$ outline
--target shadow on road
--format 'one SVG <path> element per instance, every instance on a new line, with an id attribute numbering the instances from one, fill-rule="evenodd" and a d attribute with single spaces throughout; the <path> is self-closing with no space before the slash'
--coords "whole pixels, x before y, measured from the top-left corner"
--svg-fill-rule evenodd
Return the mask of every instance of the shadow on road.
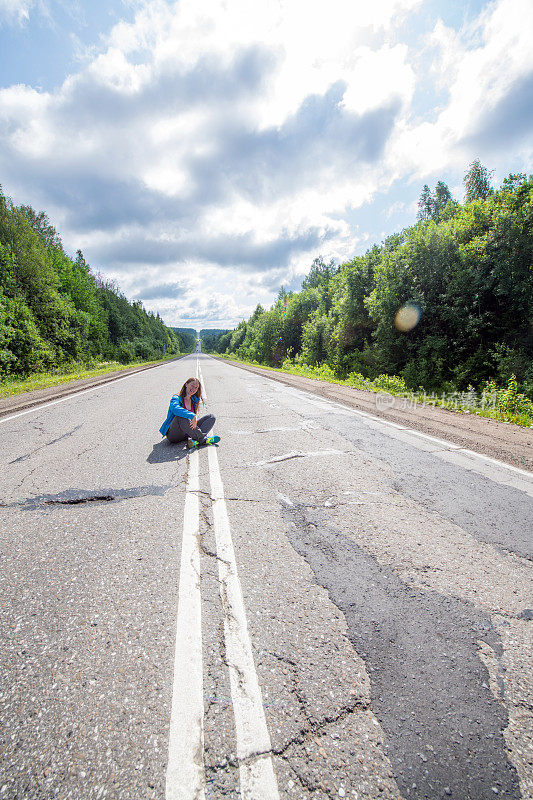
<path id="1" fill-rule="evenodd" d="M 161 441 L 153 445 L 153 449 L 146 459 L 148 463 L 159 463 L 173 461 L 178 461 L 186 457 L 187 453 L 189 452 L 186 441 L 174 444 L 170 444 L 166 438 Z"/>

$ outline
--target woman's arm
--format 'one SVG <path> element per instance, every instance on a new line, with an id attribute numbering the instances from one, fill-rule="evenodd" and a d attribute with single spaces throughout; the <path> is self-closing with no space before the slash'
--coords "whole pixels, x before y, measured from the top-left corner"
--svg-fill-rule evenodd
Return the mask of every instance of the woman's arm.
<path id="1" fill-rule="evenodd" d="M 192 420 L 195 418 L 195 414 L 193 412 L 188 410 L 183 407 L 182 398 L 178 395 L 174 395 L 170 402 L 170 411 L 176 416 L 187 419 Z"/>

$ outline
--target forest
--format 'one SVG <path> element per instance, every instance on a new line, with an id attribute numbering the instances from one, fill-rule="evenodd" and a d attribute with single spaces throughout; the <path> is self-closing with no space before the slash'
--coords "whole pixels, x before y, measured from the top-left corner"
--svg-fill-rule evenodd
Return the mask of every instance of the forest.
<path id="1" fill-rule="evenodd" d="M 202 329 L 200 332 L 200 336 L 202 343 L 202 348 L 207 352 L 212 352 L 215 348 L 217 343 L 221 336 L 227 333 L 231 333 L 233 331 L 226 329 Z"/>
<path id="2" fill-rule="evenodd" d="M 0 186 L 0 376 L 27 376 L 34 373 L 68 369 L 73 365 L 112 361 L 127 364 L 136 361 L 150 361 L 193 349 L 194 343 L 184 342 L 177 333 L 165 325 L 159 315 L 147 312 L 140 301 L 129 302 L 116 284 L 93 273 L 79 249 L 75 258 L 68 257 L 57 232 L 44 212 L 37 213 L 29 206 L 16 206 L 3 193 Z"/>
<path id="3" fill-rule="evenodd" d="M 173 327 L 172 329 L 179 337 L 183 345 L 185 352 L 191 352 L 195 349 L 196 345 L 197 337 L 197 333 L 195 329 L 189 328 L 183 328 Z"/>
<path id="4" fill-rule="evenodd" d="M 465 203 L 454 201 L 446 184 L 440 180 L 432 191 L 425 185 L 420 197 L 417 222 L 369 249 L 366 253 L 339 265 L 316 257 L 298 292 L 281 289 L 275 304 L 268 310 L 258 305 L 250 318 L 239 323 L 235 330 L 202 338 L 204 351 L 230 355 L 267 365 L 322 365 L 340 379 L 371 380 L 383 375 L 392 376 L 406 389 L 434 392 L 460 391 L 493 383 L 505 386 L 510 380 L 526 396 L 533 399 L 533 176 L 509 175 L 497 191 L 491 187 L 491 173 L 476 160 L 465 175 Z"/>

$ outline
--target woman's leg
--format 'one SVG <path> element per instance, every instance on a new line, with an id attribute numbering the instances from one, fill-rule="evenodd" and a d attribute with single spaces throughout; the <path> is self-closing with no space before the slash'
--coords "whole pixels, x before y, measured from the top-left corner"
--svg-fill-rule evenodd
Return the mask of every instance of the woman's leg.
<path id="1" fill-rule="evenodd" d="M 213 427 L 215 423 L 216 419 L 213 414 L 208 414 L 201 417 L 197 422 L 197 426 L 201 431 L 205 438 L 209 432 Z"/>
<path id="2" fill-rule="evenodd" d="M 177 443 L 181 441 L 187 440 L 189 435 L 190 423 L 188 419 L 177 417 L 175 415 L 166 434 L 167 439 L 171 443 Z"/>
<path id="3" fill-rule="evenodd" d="M 200 444 L 204 444 L 209 432 L 215 423 L 215 416 L 208 414 L 197 420 L 197 425 L 193 429 L 187 419 L 188 427 L 187 429 L 189 438 L 190 438 L 196 441 Z"/>

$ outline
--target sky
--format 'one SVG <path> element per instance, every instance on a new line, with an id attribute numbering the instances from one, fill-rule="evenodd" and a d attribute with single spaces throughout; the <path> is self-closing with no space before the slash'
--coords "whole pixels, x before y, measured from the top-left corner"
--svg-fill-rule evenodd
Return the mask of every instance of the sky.
<path id="1" fill-rule="evenodd" d="M 117 282 L 129 300 L 141 300 L 147 310 L 160 313 L 167 325 L 200 328 L 231 328 L 251 314 L 258 303 L 269 308 L 281 289 L 297 290 L 316 257 L 343 263 L 415 221 L 422 186 L 445 180 L 456 200 L 463 201 L 463 177 L 474 158 L 493 171 L 495 187 L 510 173 L 533 173 L 533 3 L 529 0 L 330 0 L 326 3 L 285 0 L 0 0 L 0 185 L 13 202 L 46 211 L 71 256 L 79 247 L 93 270 Z"/>

